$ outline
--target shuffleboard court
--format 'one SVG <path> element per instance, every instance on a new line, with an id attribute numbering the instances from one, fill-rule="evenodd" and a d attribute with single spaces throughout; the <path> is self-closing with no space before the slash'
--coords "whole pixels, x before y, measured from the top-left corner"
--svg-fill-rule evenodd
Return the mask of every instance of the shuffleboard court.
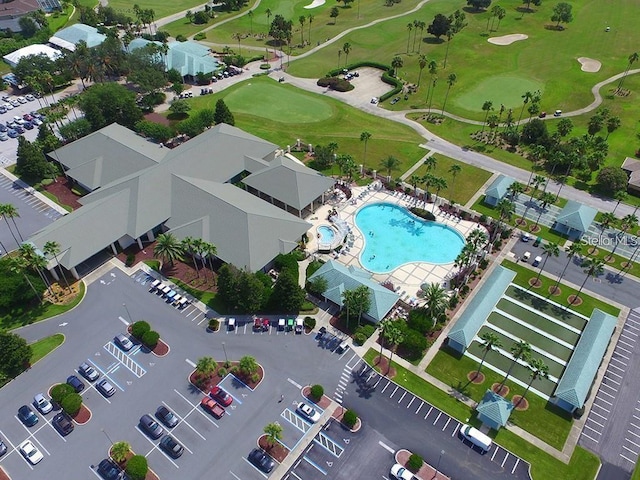
<path id="1" fill-rule="evenodd" d="M 583 330 L 587 323 L 586 319 L 574 314 L 570 310 L 555 305 L 538 296 L 532 294 L 512 285 L 506 289 L 505 296 L 515 299 L 519 302 L 525 304 L 533 309 L 544 313 L 563 322 L 570 326 L 579 330 Z"/>

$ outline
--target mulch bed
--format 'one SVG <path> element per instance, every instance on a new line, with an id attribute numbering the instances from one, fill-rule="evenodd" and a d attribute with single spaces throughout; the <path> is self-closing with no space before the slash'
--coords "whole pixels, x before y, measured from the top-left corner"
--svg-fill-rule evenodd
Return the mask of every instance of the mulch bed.
<path id="1" fill-rule="evenodd" d="M 160 339 L 152 351 L 156 356 L 162 357 L 168 354 L 170 349 L 168 345 L 164 341 Z"/>
<path id="2" fill-rule="evenodd" d="M 0 480 L 11 480 L 11 477 L 5 472 L 3 467 L 0 467 Z"/>
<path id="3" fill-rule="evenodd" d="M 302 390 L 302 395 L 309 400 L 317 405 L 324 410 L 330 406 L 331 402 L 330 398 L 325 395 L 324 394 L 320 400 L 318 400 L 310 394 L 311 390 L 310 386 L 305 386 Z"/>
<path id="4" fill-rule="evenodd" d="M 542 229 L 538 226 L 533 226 L 528 230 L 532 233 L 536 233 L 540 231 Z"/>
<path id="5" fill-rule="evenodd" d="M 202 376 L 194 370 L 189 377 L 189 381 L 195 386 L 205 393 L 207 393 L 224 378 L 218 375 L 218 370 L 224 367 L 225 362 L 217 362 L 218 367 L 213 374 L 206 376 Z M 258 364 L 259 368 L 257 373 L 259 377 L 257 381 L 254 381 L 249 377 L 239 372 L 234 373 L 234 376 L 240 380 L 252 390 L 255 390 L 262 380 L 264 376 L 264 371 L 262 366 Z M 239 362 L 230 362 L 232 367 L 239 365 Z M 231 369 L 227 369 L 228 372 Z"/>
<path id="6" fill-rule="evenodd" d="M 499 386 L 500 388 L 500 383 L 495 383 L 491 386 L 491 390 L 499 395 L 503 397 L 507 396 L 510 390 L 509 386 L 504 385 L 501 390 L 502 391 L 498 391 Z"/>
<path id="7" fill-rule="evenodd" d="M 549 287 L 548 291 L 550 295 L 557 296 L 561 294 L 561 289 L 558 287 L 553 286 Z"/>
<path id="8" fill-rule="evenodd" d="M 44 190 L 56 196 L 60 204 L 69 206 L 75 210 L 82 206 L 78 200 L 81 197 L 72 192 L 73 182 L 62 176 L 58 176 L 54 182 L 43 187 Z"/>
<path id="9" fill-rule="evenodd" d="M 591 255 L 596 256 L 599 252 L 599 250 L 598 249 L 594 247 L 590 247 L 587 251 L 589 255 Z"/>
<path id="10" fill-rule="evenodd" d="M 615 257 L 611 255 L 609 255 L 603 258 L 605 262 L 610 264 L 615 262 Z"/>
<path id="11" fill-rule="evenodd" d="M 92 416 L 92 414 L 88 407 L 87 407 L 83 404 L 80 408 L 79 412 L 74 416 L 72 416 L 73 419 L 77 424 L 82 425 L 88 423 Z"/>
<path id="12" fill-rule="evenodd" d="M 569 303 L 569 307 L 572 307 L 581 305 L 583 302 L 583 300 L 575 295 L 570 295 L 567 299 Z"/>
<path id="13" fill-rule="evenodd" d="M 283 462 L 289 453 L 289 450 L 280 443 L 276 442 L 274 445 L 270 445 L 267 440 L 267 434 L 260 436 L 258 440 L 258 445 L 275 460 L 279 463 Z"/>
<path id="14" fill-rule="evenodd" d="M 119 467 L 124 471 L 128 462 L 135 454 L 131 449 L 127 454 L 125 460 L 122 462 L 116 462 Z M 145 476 L 145 480 L 160 480 L 159 476 L 152 470 L 150 468 Z M 109 456 L 111 459 L 111 450 L 109 450 Z"/>
<path id="15" fill-rule="evenodd" d="M 151 121 L 152 122 L 161 124 L 167 126 L 171 126 L 171 121 L 164 116 L 154 112 L 144 115 L 145 120 Z"/>
<path id="16" fill-rule="evenodd" d="M 474 384 L 481 384 L 484 382 L 485 378 L 484 374 L 480 372 L 479 374 L 477 371 L 472 371 L 467 374 L 467 377 L 468 381 Z"/>
<path id="17" fill-rule="evenodd" d="M 359 431 L 362 427 L 362 421 L 358 417 L 355 425 L 351 428 L 350 428 L 342 422 L 345 412 L 349 410 L 345 408 L 341 405 L 341 406 L 335 408 L 334 412 L 332 414 L 332 418 L 336 419 L 337 421 L 341 423 L 342 427 L 353 432 Z"/>
<path id="18" fill-rule="evenodd" d="M 538 279 L 534 278 L 533 278 L 528 281 L 528 283 L 529 285 L 534 288 L 538 288 L 542 285 L 542 281 Z"/>
<path id="19" fill-rule="evenodd" d="M 436 472 L 432 466 L 425 462 L 417 473 L 415 474 L 420 478 L 427 480 L 437 480 L 450 479 L 440 472 Z M 395 453 L 397 454 L 395 456 L 397 462 L 402 465 L 406 467 L 406 463 L 407 464 L 412 452 L 402 449 Z"/>
<path id="20" fill-rule="evenodd" d="M 66 287 L 62 278 L 59 282 L 51 283 L 51 290 L 53 294 L 49 293 L 49 289 L 44 289 L 43 298 L 51 303 L 58 305 L 65 305 L 74 301 L 80 292 L 80 282 L 67 276 L 67 280 L 73 280 L 73 283 L 69 283 L 69 288 Z"/>
<path id="21" fill-rule="evenodd" d="M 529 407 L 529 403 L 527 399 L 519 395 L 514 395 L 511 401 L 515 407 L 516 411 L 524 411 L 528 409 Z M 517 403 L 520 402 L 519 404 Z"/>
<path id="22" fill-rule="evenodd" d="M 376 370 L 388 378 L 392 379 L 396 376 L 397 372 L 395 368 L 389 365 L 389 359 L 384 356 L 377 355 L 373 361 L 373 365 Z"/>

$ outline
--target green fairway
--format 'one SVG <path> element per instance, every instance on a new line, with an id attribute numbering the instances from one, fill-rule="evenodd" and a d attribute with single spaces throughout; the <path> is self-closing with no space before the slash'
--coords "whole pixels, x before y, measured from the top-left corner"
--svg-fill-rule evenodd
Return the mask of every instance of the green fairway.
<path id="1" fill-rule="evenodd" d="M 507 109 L 513 109 L 515 115 L 519 114 L 519 107 L 523 105 L 522 94 L 527 91 L 533 92 L 539 90 L 543 93 L 544 87 L 544 83 L 532 80 L 522 76 L 505 74 L 506 75 L 495 75 L 484 79 L 459 95 L 454 99 L 454 103 L 460 107 L 469 111 L 478 110 L 487 99 L 500 98 L 500 102 Z M 500 105 L 496 105 L 498 110 Z"/>
<path id="2" fill-rule="evenodd" d="M 155 21 L 170 15 L 185 10 L 194 9 L 194 7 L 205 4 L 202 0 L 182 0 L 179 2 L 172 2 L 164 0 L 139 0 L 132 3 L 126 0 L 109 0 L 108 5 L 118 12 L 124 13 L 130 16 L 135 20 L 135 16 L 132 5 L 137 4 L 142 10 L 149 9 L 153 9 Z"/>
<path id="3" fill-rule="evenodd" d="M 62 334 L 59 333 L 39 340 L 31 344 L 30 343 L 32 353 L 30 361 L 31 365 L 35 364 L 35 363 L 43 358 L 54 350 L 64 342 L 65 338 L 66 337 Z"/>
<path id="4" fill-rule="evenodd" d="M 225 101 L 230 109 L 234 112 L 240 112 L 272 120 L 284 120 L 288 123 L 310 123 L 323 121 L 329 119 L 334 113 L 332 108 L 323 98 L 306 95 L 300 91 L 292 91 L 280 88 L 280 84 L 264 82 L 245 82 L 242 86 L 226 96 Z"/>
<path id="5" fill-rule="evenodd" d="M 514 285 L 510 285 L 506 290 L 505 295 L 519 301 L 519 302 L 527 305 L 534 309 L 544 313 L 576 329 L 583 330 L 587 323 L 587 320 L 573 313 L 569 309 L 559 307 L 549 302 L 542 298 Z"/>

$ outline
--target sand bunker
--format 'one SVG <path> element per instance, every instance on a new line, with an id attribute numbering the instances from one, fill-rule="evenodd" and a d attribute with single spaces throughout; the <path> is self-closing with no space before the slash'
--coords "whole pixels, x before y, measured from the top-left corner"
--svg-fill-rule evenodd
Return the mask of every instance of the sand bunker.
<path id="1" fill-rule="evenodd" d="M 528 39 L 528 35 L 524 34 L 512 34 L 499 37 L 493 37 L 488 39 L 488 42 L 493 44 L 502 46 L 511 44 L 517 41 Z"/>
<path id="2" fill-rule="evenodd" d="M 577 58 L 581 65 L 581 70 L 585 72 L 594 73 L 599 71 L 601 67 L 601 62 L 597 60 L 586 57 L 581 57 Z"/>
<path id="3" fill-rule="evenodd" d="M 314 1 L 310 4 L 304 7 L 306 9 L 310 9 L 315 8 L 322 5 L 326 3 L 326 0 L 312 0 Z"/>

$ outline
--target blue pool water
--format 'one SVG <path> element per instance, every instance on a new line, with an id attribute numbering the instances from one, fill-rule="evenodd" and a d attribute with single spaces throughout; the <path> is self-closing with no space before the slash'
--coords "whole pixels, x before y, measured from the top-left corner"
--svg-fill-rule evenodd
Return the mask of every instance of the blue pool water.
<path id="1" fill-rule="evenodd" d="M 365 247 L 360 257 L 360 262 L 366 269 L 375 273 L 383 273 L 391 271 L 404 264 L 411 262 L 426 262 L 434 264 L 444 264 L 453 262 L 464 246 L 464 239 L 462 235 L 452 228 L 438 223 L 425 221 L 414 216 L 404 208 L 386 203 L 378 203 L 365 206 L 356 213 L 355 222 L 365 240 Z"/>
<path id="2" fill-rule="evenodd" d="M 324 226 L 318 226 L 317 230 L 320 236 L 318 240 L 320 244 L 321 243 L 326 244 L 331 244 L 335 237 L 335 232 L 331 227 L 322 225 Z"/>

